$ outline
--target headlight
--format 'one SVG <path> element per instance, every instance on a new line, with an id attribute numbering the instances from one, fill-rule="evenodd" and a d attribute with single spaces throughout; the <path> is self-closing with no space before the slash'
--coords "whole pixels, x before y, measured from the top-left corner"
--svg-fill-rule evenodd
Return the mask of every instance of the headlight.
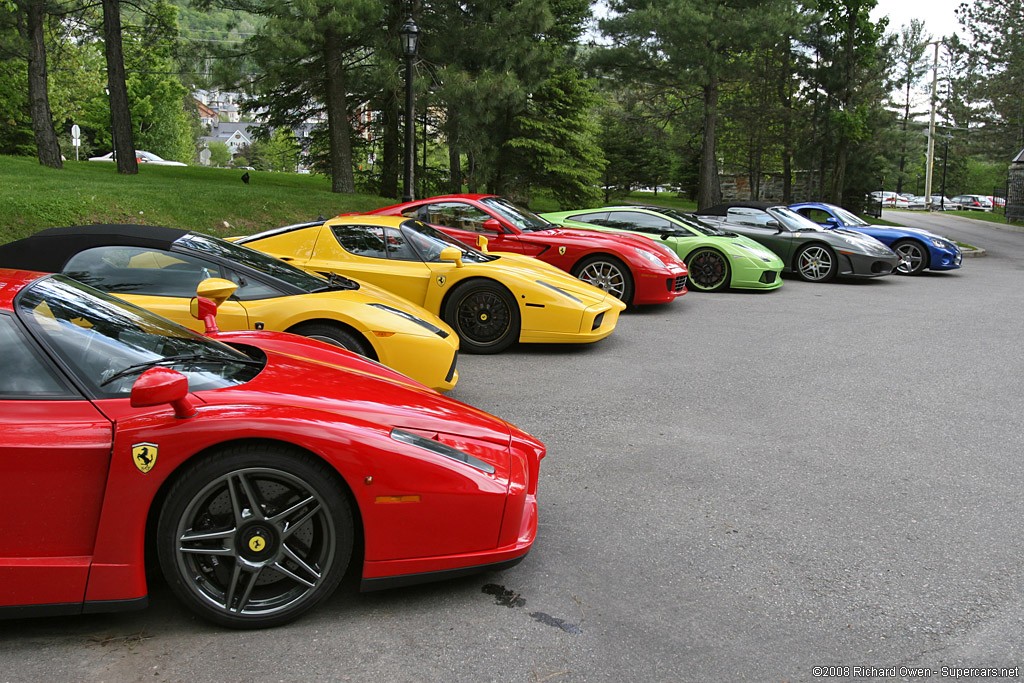
<path id="1" fill-rule="evenodd" d="M 473 456 L 438 441 L 431 439 L 397 428 L 393 428 L 390 433 L 391 438 L 402 443 L 418 447 L 431 452 L 463 463 L 489 474 L 493 474 L 496 470 L 493 466 Z"/>
<path id="2" fill-rule="evenodd" d="M 952 245 L 944 240 L 932 238 L 930 240 L 933 245 L 938 248 L 951 249 Z"/>
<path id="3" fill-rule="evenodd" d="M 660 268 L 664 268 L 665 266 L 664 262 L 655 254 L 644 249 L 639 248 L 635 248 L 636 253 L 643 258 L 656 267 Z"/>
<path id="4" fill-rule="evenodd" d="M 401 310 L 384 304 L 376 303 L 369 303 L 368 306 L 383 310 L 398 316 L 408 321 L 416 324 L 428 330 L 442 338 L 447 338 L 450 334 L 442 329 L 416 316 Z"/>
<path id="5" fill-rule="evenodd" d="M 542 286 L 552 290 L 578 303 L 583 303 L 580 299 L 576 297 L 562 289 L 554 285 L 538 280 L 536 280 L 535 283 Z"/>

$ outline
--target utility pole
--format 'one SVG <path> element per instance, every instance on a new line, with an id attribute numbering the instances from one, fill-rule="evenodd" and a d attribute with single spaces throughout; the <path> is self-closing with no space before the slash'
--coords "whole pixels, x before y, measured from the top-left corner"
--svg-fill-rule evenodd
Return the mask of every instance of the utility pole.
<path id="1" fill-rule="evenodd" d="M 943 43 L 941 39 L 932 43 L 935 47 L 933 66 L 933 77 L 931 97 L 930 118 L 927 147 L 925 178 L 925 199 L 926 205 L 930 211 L 931 203 L 935 140 L 935 123 L 937 103 L 937 76 L 939 53 L 939 45 Z"/>

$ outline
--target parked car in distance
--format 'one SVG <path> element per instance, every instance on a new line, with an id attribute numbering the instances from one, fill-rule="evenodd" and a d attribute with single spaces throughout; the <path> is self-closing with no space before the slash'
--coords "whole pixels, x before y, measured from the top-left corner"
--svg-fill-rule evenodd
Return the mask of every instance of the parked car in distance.
<path id="1" fill-rule="evenodd" d="M 136 150 L 136 158 L 139 163 L 146 164 L 168 166 L 176 166 L 183 167 L 188 165 L 179 161 L 166 160 L 157 155 L 147 151 L 140 150 Z M 114 162 L 114 153 L 112 152 L 102 156 L 90 157 L 87 161 L 110 162 Z"/>
<path id="2" fill-rule="evenodd" d="M 726 203 L 700 210 L 695 215 L 720 227 L 746 236 L 775 252 L 783 261 L 786 271 L 793 272 L 806 281 L 815 282 L 827 282 L 838 276 L 857 277 L 878 277 L 888 275 L 898 266 L 898 258 L 894 252 L 876 239 L 854 231 L 843 229 L 827 230 L 786 207 L 751 201 Z"/>
<path id="3" fill-rule="evenodd" d="M 869 200 L 875 204 L 880 204 L 885 208 L 890 208 L 905 209 L 910 208 L 910 202 L 905 196 L 889 191 L 876 191 L 870 193 Z"/>
<path id="4" fill-rule="evenodd" d="M 970 210 L 988 212 L 992 211 L 993 207 L 992 201 L 986 196 L 978 195 L 958 195 L 952 198 L 952 201 L 960 205 L 963 210 Z"/>
<path id="5" fill-rule="evenodd" d="M 851 212 L 838 206 L 822 202 L 805 202 L 790 205 L 789 209 L 828 229 L 843 229 L 856 231 L 873 237 L 892 249 L 900 259 L 895 271 L 901 274 L 916 275 L 926 269 L 939 270 L 949 270 L 961 268 L 962 252 L 953 240 L 916 228 L 871 225 Z"/>
<path id="6" fill-rule="evenodd" d="M 336 347 L 286 333 L 251 331 L 200 334 L 63 276 L 0 269 L 0 397 L 0 497 L 6 505 L 2 544 L 0 617 L 59 616 L 145 608 L 153 578 L 146 569 L 159 567 L 172 593 L 195 614 L 222 626 L 244 629 L 280 626 L 325 602 L 349 570 L 364 591 L 513 566 L 529 552 L 538 533 L 537 486 L 544 444 L 503 420 L 414 383 L 390 369 Z"/>

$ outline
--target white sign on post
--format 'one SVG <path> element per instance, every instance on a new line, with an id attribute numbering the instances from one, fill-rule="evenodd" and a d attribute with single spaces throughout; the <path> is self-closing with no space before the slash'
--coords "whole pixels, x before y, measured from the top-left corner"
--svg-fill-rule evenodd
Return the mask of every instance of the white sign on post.
<path id="1" fill-rule="evenodd" d="M 80 133 L 81 133 L 80 128 L 78 124 L 74 124 L 71 129 L 72 142 L 74 147 L 76 148 L 76 161 L 79 160 L 79 148 L 81 144 Z"/>

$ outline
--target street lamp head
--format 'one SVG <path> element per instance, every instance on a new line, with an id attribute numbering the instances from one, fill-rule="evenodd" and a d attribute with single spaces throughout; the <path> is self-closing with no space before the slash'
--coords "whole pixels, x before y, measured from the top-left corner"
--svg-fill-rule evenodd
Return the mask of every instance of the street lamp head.
<path id="1" fill-rule="evenodd" d="M 403 54 L 407 57 L 413 57 L 417 54 L 418 44 L 418 37 L 419 29 L 411 17 L 406 20 L 400 30 Z"/>

